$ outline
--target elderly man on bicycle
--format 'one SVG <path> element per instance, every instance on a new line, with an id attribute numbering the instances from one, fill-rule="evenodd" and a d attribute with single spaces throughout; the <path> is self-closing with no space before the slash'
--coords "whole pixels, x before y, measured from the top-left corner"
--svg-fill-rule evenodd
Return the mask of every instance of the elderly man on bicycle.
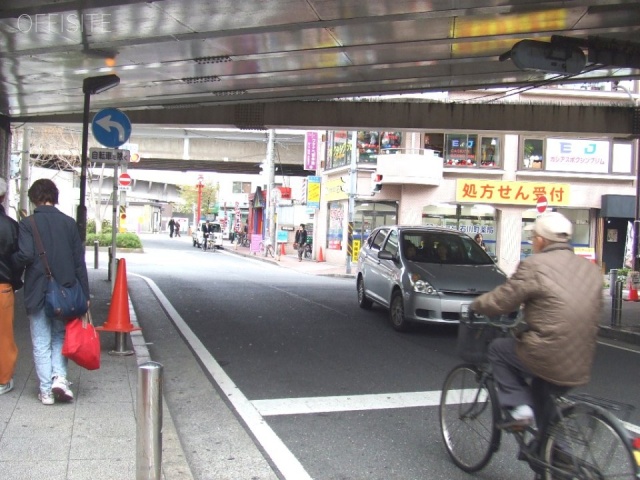
<path id="1" fill-rule="evenodd" d="M 534 406 L 536 417 L 541 415 L 535 393 L 531 391 L 530 380 L 535 376 L 555 385 L 571 388 L 589 383 L 602 305 L 603 277 L 598 268 L 587 260 L 574 254 L 570 241 L 572 233 L 572 223 L 560 213 L 554 212 L 539 216 L 531 228 L 531 239 L 534 254 L 520 262 L 514 274 L 502 285 L 476 299 L 470 306 L 470 310 L 490 316 L 508 313 L 523 307 L 525 325 L 515 337 L 494 339 L 489 348 L 489 357 L 497 387 L 498 400 L 502 407 L 507 409 L 511 418 L 499 426 L 505 429 L 523 428 L 534 423 Z"/>

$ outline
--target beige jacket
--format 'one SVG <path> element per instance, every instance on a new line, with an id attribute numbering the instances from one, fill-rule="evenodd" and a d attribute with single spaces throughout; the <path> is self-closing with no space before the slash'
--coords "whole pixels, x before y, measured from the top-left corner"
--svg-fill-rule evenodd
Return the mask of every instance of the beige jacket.
<path id="1" fill-rule="evenodd" d="M 529 330 L 519 335 L 515 352 L 532 373 L 552 383 L 565 386 L 577 386 L 589 383 L 602 305 L 603 277 L 598 268 L 587 260 L 574 254 L 571 245 L 562 243 L 554 243 L 522 261 L 513 275 L 502 285 L 476 299 L 471 306 L 471 310 L 491 316 L 514 311 L 524 304 L 524 317 Z"/>

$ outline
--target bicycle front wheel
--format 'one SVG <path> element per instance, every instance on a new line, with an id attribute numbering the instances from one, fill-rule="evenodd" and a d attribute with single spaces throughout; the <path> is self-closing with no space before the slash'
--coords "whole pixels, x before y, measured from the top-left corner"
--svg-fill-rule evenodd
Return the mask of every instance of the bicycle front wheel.
<path id="1" fill-rule="evenodd" d="M 560 418 L 549 427 L 542 444 L 542 457 L 547 466 L 543 478 L 547 480 L 567 478 L 609 480 L 634 479 L 638 478 L 638 467 L 635 461 L 628 434 L 619 421 L 608 412 L 592 405 L 578 403 L 562 409 Z"/>
<path id="2" fill-rule="evenodd" d="M 501 433 L 495 426 L 499 413 L 496 395 L 492 382 L 486 379 L 478 367 L 469 364 L 456 367 L 450 372 L 445 381 L 441 395 L 440 408 L 440 424 L 443 441 L 448 452 L 454 463 L 461 469 L 467 472 L 474 472 L 483 468 L 490 460 L 499 445 Z"/>

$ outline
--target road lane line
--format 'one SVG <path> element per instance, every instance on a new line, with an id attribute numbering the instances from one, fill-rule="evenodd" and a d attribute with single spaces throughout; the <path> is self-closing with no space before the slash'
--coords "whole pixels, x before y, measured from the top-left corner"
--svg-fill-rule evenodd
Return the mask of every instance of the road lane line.
<path id="1" fill-rule="evenodd" d="M 302 465 L 284 443 L 267 424 L 264 419 L 217 362 L 188 326 L 184 320 L 164 295 L 154 281 L 147 277 L 135 274 L 145 280 L 173 322 L 220 388 L 274 464 L 285 479 L 296 480 L 311 480 L 312 478 L 306 471 Z"/>

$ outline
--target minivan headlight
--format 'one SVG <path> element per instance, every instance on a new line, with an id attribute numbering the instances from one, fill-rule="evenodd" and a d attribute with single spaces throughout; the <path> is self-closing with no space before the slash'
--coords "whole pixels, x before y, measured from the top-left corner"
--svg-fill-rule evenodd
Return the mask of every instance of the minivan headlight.
<path id="1" fill-rule="evenodd" d="M 412 287 L 414 292 L 426 294 L 435 294 L 436 292 L 435 288 L 426 281 L 421 278 L 419 274 L 410 274 L 410 279 Z"/>

